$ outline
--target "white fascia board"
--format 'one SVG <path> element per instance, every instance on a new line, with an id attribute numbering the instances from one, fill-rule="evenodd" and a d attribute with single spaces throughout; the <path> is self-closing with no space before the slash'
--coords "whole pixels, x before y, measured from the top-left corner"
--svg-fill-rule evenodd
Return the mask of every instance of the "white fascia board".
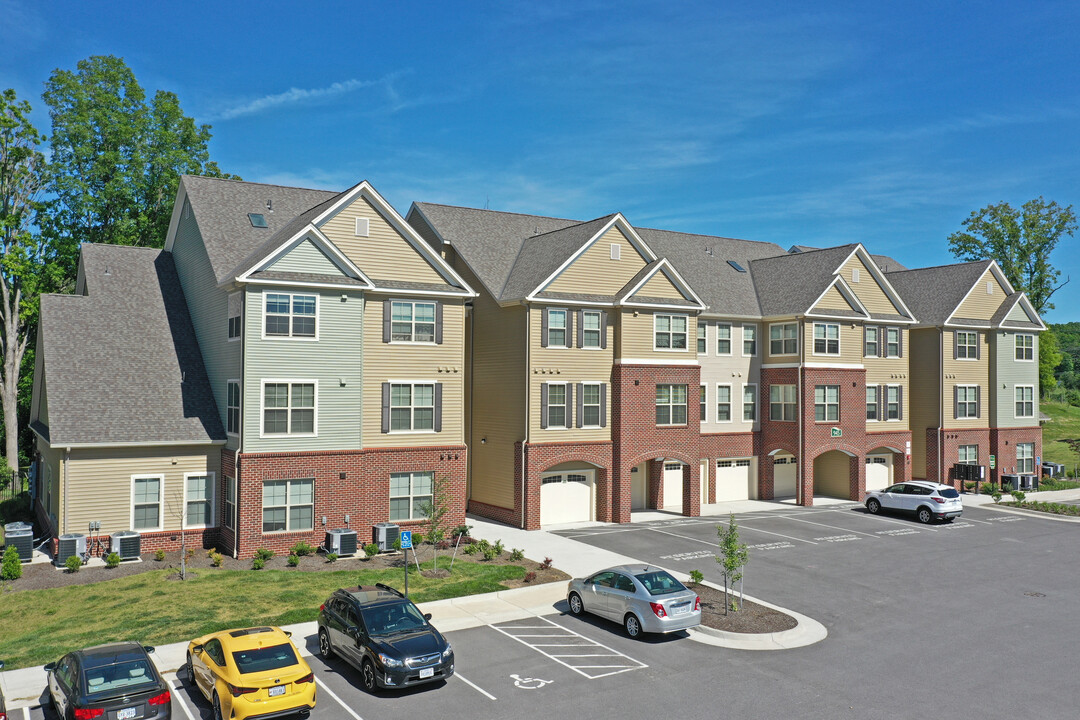
<path id="1" fill-rule="evenodd" d="M 628 305 L 636 304 L 626 299 L 632 297 L 654 277 L 665 268 L 672 274 L 664 274 L 684 295 L 684 299 L 688 295 L 690 300 L 702 310 L 708 307 L 693 290 L 666 258 L 661 258 L 654 269 L 648 273 L 636 284 L 621 296 L 616 299 L 617 304 Z"/>
<path id="2" fill-rule="evenodd" d="M 534 298 L 526 298 L 521 304 L 534 304 L 541 305 L 562 306 L 566 305 L 571 306 L 606 307 L 614 308 L 616 305 L 612 302 L 607 302 L 567 299 L 536 297 Z M 503 306 L 510 306 L 519 303 L 508 303 Z"/>
<path id="3" fill-rule="evenodd" d="M 302 242 L 309 240 L 322 250 L 330 254 L 332 262 L 342 271 L 343 275 L 353 277 L 362 281 L 368 286 L 373 286 L 372 282 L 317 228 L 312 225 L 307 225 L 266 256 L 263 260 L 239 275 L 234 279 L 223 281 L 219 286 L 232 282 L 243 283 L 252 282 L 251 275 L 257 272 L 267 269 Z"/>
<path id="4" fill-rule="evenodd" d="M 885 275 L 876 264 L 870 254 L 860 242 L 851 254 L 860 253 L 864 265 L 868 268 L 875 279 L 894 305 L 905 315 L 913 321 L 917 321 L 913 314 L 903 301 L 903 299 L 887 279 Z M 842 266 L 847 263 L 851 256 L 840 265 Z"/>
<path id="5" fill-rule="evenodd" d="M 419 206 L 415 200 L 411 205 L 409 210 L 406 214 L 406 218 L 414 212 L 420 216 L 435 235 L 442 245 L 448 246 L 452 247 L 452 243 L 441 235 L 437 227 L 430 220 Z"/>
<path id="6" fill-rule="evenodd" d="M 286 280 L 266 278 L 249 278 L 242 281 L 236 281 L 247 285 L 256 286 L 282 286 L 303 288 L 324 289 L 341 291 L 370 292 L 373 288 L 355 285 L 346 285 L 306 281 Z"/>
<path id="7" fill-rule="evenodd" d="M 639 302 L 635 301 L 631 301 L 616 303 L 616 307 L 657 309 L 664 310 L 676 310 L 692 312 L 698 312 L 707 309 L 708 306 L 691 305 L 658 303 Z"/>
<path id="8" fill-rule="evenodd" d="M 187 196 L 186 188 L 184 182 L 183 177 L 180 177 L 178 185 L 177 194 L 167 233 L 167 239 L 164 248 L 165 251 L 172 252 L 176 232 Z"/>
<path id="9" fill-rule="evenodd" d="M 744 316 L 738 315 L 727 314 L 716 312 L 702 312 L 699 319 L 708 320 L 712 320 L 746 322 L 761 323 L 762 317 L 758 315 L 753 316 L 749 315 Z"/>
<path id="10" fill-rule="evenodd" d="M 228 440 L 196 441 L 162 441 L 128 442 L 76 443 L 57 442 L 51 443 L 49 447 L 62 448 L 67 450 L 78 449 L 90 449 L 110 447 L 121 448 L 154 447 L 207 446 L 221 446 L 226 444 Z"/>
<path id="11" fill-rule="evenodd" d="M 407 288 L 390 288 L 374 286 L 365 290 L 366 292 L 393 295 L 401 297 L 414 295 L 469 298 L 476 297 L 475 293 L 465 290 L 452 291 L 436 290 L 430 290 Z"/>
<path id="12" fill-rule="evenodd" d="M 998 263 L 992 259 L 991 261 L 991 269 L 993 273 L 1010 295 L 1016 292 L 1015 289 L 1009 281 Z"/>
<path id="13" fill-rule="evenodd" d="M 947 328 L 976 329 L 991 329 L 993 328 L 992 324 L 988 322 L 984 324 L 980 323 L 975 324 L 954 322 L 948 319 L 943 326 Z"/>
<path id="14" fill-rule="evenodd" d="M 852 291 L 842 277 L 835 275 L 834 279 L 810 305 L 802 314 L 807 317 L 822 317 L 811 312 L 813 309 L 835 285 L 843 297 L 848 301 L 849 305 L 853 302 L 857 306 L 856 310 L 862 312 L 865 317 L 870 318 L 870 313 Z"/>
<path id="15" fill-rule="evenodd" d="M 1021 293 L 1019 303 L 1022 305 L 1025 312 L 1032 320 L 1032 322 L 1037 322 L 1040 326 L 1042 330 L 1047 330 L 1047 327 L 1040 317 L 1027 297 L 1025 293 Z"/>

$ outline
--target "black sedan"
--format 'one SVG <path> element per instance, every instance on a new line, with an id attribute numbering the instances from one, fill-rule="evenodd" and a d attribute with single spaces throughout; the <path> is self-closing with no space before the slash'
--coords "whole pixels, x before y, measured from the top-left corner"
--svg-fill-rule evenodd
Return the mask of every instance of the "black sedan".
<path id="1" fill-rule="evenodd" d="M 122 642 L 92 647 L 69 653 L 56 662 L 45 666 L 48 676 L 48 689 L 55 713 L 64 720 L 134 720 L 169 720 L 171 716 L 171 694 L 169 688 L 146 653 L 153 652 L 153 647 L 145 647 L 133 642 Z"/>

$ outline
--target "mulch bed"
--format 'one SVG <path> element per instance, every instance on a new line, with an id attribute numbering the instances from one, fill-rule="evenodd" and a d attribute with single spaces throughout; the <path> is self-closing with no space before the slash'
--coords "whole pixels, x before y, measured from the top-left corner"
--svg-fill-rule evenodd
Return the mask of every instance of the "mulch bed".
<path id="1" fill-rule="evenodd" d="M 797 626 L 797 620 L 789 615 L 746 599 L 740 603 L 738 612 L 729 611 L 725 616 L 723 591 L 707 585 L 690 583 L 688 588 L 698 593 L 702 604 L 702 624 L 707 627 L 722 631 L 738 633 L 771 633 L 791 629 Z"/>

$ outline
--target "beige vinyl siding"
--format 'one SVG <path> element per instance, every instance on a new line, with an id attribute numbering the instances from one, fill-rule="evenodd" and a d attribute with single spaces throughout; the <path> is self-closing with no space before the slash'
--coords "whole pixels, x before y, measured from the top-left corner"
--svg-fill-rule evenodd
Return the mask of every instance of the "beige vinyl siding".
<path id="1" fill-rule="evenodd" d="M 654 275 L 639 291 L 634 294 L 634 297 L 653 297 L 682 300 L 686 301 L 687 299 L 673 284 L 671 280 L 661 270 Z"/>
<path id="2" fill-rule="evenodd" d="M 843 295 L 840 291 L 837 286 L 833 285 L 828 289 L 824 295 L 813 308 L 811 312 L 821 309 L 826 310 L 857 310 Z"/>
<path id="3" fill-rule="evenodd" d="M 544 290 L 554 292 L 583 293 L 613 295 L 623 288 L 647 263 L 634 248 L 624 234 L 616 227 L 612 227 L 587 249 L 549 285 Z M 610 247 L 613 243 L 621 245 L 620 260 L 612 260 L 610 256 Z M 538 283 L 546 278 L 537 278 Z"/>
<path id="4" fill-rule="evenodd" d="M 989 321 L 1007 296 L 1005 290 L 991 270 L 988 268 L 952 316 L 957 318 L 974 319 Z M 990 295 L 986 292 L 987 283 L 991 283 L 993 291 Z"/>
<path id="5" fill-rule="evenodd" d="M 220 484 L 220 448 L 216 446 L 186 446 L 182 447 L 166 447 L 73 449 L 69 458 L 66 531 L 85 533 L 90 521 L 100 521 L 102 534 L 132 529 L 132 475 L 163 475 L 161 517 L 162 530 L 176 530 L 180 528 L 180 518 L 185 498 L 184 473 L 213 473 L 216 482 Z M 221 507 L 215 507 L 215 521 L 219 519 Z"/>
<path id="6" fill-rule="evenodd" d="M 856 254 L 844 265 L 841 271 L 841 275 L 866 309 L 873 314 L 902 314 L 901 310 L 889 297 L 863 260 Z M 860 280 L 857 284 L 852 282 L 852 272 L 855 268 L 859 270 Z"/>
<path id="7" fill-rule="evenodd" d="M 368 294 L 364 304 L 363 421 L 362 428 L 363 446 L 368 447 L 399 447 L 456 445 L 464 442 L 464 379 L 465 375 L 464 340 L 464 305 L 460 299 L 443 300 L 443 344 L 383 343 L 383 300 L 388 299 L 416 299 L 407 295 L 379 296 Z M 394 381 L 442 383 L 442 432 L 382 433 L 382 383 Z"/>
<path id="8" fill-rule="evenodd" d="M 321 226 L 322 231 L 361 271 L 374 280 L 393 280 L 446 284 L 445 280 L 411 244 L 363 197 L 358 197 L 355 201 Z M 357 217 L 369 219 L 369 236 L 363 237 L 355 235 Z"/>
<path id="9" fill-rule="evenodd" d="M 909 365 L 912 349 L 909 344 L 910 334 L 906 327 L 900 327 L 903 357 L 893 358 L 865 357 L 863 361 L 866 371 L 866 385 L 898 385 L 902 386 L 902 419 L 898 421 L 868 421 L 866 427 L 868 432 L 878 432 L 907 430 L 911 425 L 910 421 L 912 390 L 910 386 L 912 374 Z"/>
<path id="10" fill-rule="evenodd" d="M 541 347 L 541 326 L 544 307 L 533 305 L 529 314 L 531 357 L 531 368 L 528 374 L 530 398 L 529 437 L 530 443 L 596 441 L 611 440 L 611 377 L 614 354 L 614 348 L 611 311 L 606 309 L 608 321 L 604 331 L 607 337 L 607 347 L 600 349 Z M 572 423 L 575 427 L 564 429 L 541 429 L 541 386 L 546 383 L 566 383 L 574 385 L 572 401 Z M 588 429 L 577 429 L 577 383 L 603 383 L 607 385 L 605 416 L 607 420 L 607 427 Z M 575 308 L 568 308 L 574 319 L 572 344 L 576 344 L 577 320 Z"/>
<path id="11" fill-rule="evenodd" d="M 977 331 L 979 348 L 979 358 L 975 360 L 963 359 L 953 359 L 954 333 L 952 329 L 944 329 L 943 334 L 942 362 L 945 379 L 942 406 L 944 420 L 943 427 L 947 429 L 959 429 L 986 428 L 990 426 L 989 366 L 992 349 L 987 342 L 986 332 Z M 980 417 L 971 419 L 955 419 L 954 387 L 958 385 L 976 385 L 980 387 Z"/>
<path id="12" fill-rule="evenodd" d="M 938 427 L 941 403 L 939 397 L 940 389 L 939 384 L 942 370 L 939 343 L 941 330 L 937 328 L 913 329 L 908 335 L 905 351 L 910 363 L 910 389 L 909 396 L 917 398 L 917 402 L 909 403 L 909 423 L 912 434 L 912 477 L 925 478 L 927 458 L 926 429 Z M 950 417 L 953 411 L 949 408 Z"/>
<path id="13" fill-rule="evenodd" d="M 797 354 L 782 354 L 772 355 L 771 350 L 771 327 L 794 323 L 797 327 L 801 322 L 793 318 L 785 320 L 763 322 L 759 324 L 760 337 L 759 342 L 759 352 L 763 354 L 764 364 L 778 364 L 797 363 L 801 361 L 801 355 L 805 344 L 797 332 L 796 337 L 800 340 Z"/>
<path id="14" fill-rule="evenodd" d="M 642 310 L 637 312 L 627 310 L 623 311 L 613 310 L 609 315 L 609 324 L 614 313 L 618 313 L 618 324 L 615 347 L 616 357 L 628 362 L 638 359 L 658 360 L 681 364 L 696 360 L 696 345 L 697 319 L 694 314 L 678 311 L 667 312 L 655 311 L 660 314 L 687 315 L 687 350 L 655 350 L 654 312 Z"/>
<path id="15" fill-rule="evenodd" d="M 852 325 L 851 320 L 814 320 L 806 319 L 802 338 L 805 362 L 824 363 L 840 363 L 863 364 L 863 327 L 859 324 Z M 831 324 L 839 326 L 840 354 L 836 355 L 814 354 L 814 324 Z"/>
<path id="16" fill-rule="evenodd" d="M 308 240 L 304 240 L 269 267 L 272 271 L 313 273 L 329 275 L 342 275 L 341 271 L 322 251 Z"/>

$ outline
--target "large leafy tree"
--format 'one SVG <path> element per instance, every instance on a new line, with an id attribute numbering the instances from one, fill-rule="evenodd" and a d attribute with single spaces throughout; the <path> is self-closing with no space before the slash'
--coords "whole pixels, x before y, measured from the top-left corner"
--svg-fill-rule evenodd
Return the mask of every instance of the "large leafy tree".
<path id="1" fill-rule="evenodd" d="M 997 261 L 1012 285 L 1017 289 L 1025 292 L 1037 312 L 1041 314 L 1054 308 L 1049 298 L 1069 280 L 1057 285 L 1061 273 L 1050 263 L 1050 255 L 1063 237 L 1072 236 L 1077 228 L 1077 221 L 1071 205 L 1063 207 L 1053 201 L 1047 202 L 1040 197 L 1025 203 L 1018 211 L 1005 202 L 986 207 L 974 212 L 962 223 L 965 229 L 951 234 L 948 239 L 950 249 L 955 257 L 965 260 L 991 258 Z"/>

